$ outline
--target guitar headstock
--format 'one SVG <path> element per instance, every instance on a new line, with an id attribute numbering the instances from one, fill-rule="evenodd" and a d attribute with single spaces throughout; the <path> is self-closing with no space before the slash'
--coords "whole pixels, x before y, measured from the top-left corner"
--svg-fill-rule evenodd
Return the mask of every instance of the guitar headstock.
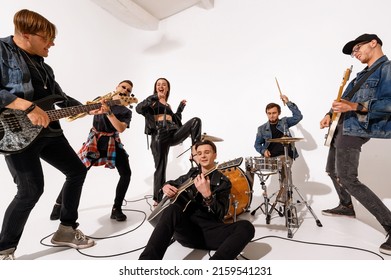
<path id="1" fill-rule="evenodd" d="M 346 69 L 344 75 L 342 83 L 343 87 L 346 84 L 350 77 L 351 71 L 352 73 L 353 65 L 351 65 L 351 67 Z"/>
<path id="2" fill-rule="evenodd" d="M 118 100 L 120 101 L 121 105 L 126 106 L 130 105 L 134 103 L 138 103 L 138 99 L 132 94 L 133 95 L 127 96 L 129 95 L 123 96 L 120 95 L 120 98 Z"/>
<path id="3" fill-rule="evenodd" d="M 233 160 L 222 163 L 217 165 L 216 169 L 218 169 L 220 170 L 229 168 L 238 166 L 242 163 L 243 159 L 243 157 L 239 157 L 241 158 L 237 158 Z"/>

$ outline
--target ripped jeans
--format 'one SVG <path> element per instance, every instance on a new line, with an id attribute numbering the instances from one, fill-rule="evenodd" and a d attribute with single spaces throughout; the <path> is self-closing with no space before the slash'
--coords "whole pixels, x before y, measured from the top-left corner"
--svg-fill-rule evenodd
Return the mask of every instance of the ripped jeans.
<path id="1" fill-rule="evenodd" d="M 368 187 L 359 181 L 358 176 L 358 170 L 360 154 L 360 149 L 352 148 L 336 148 L 331 145 L 329 152 L 326 167 L 326 171 L 329 175 L 333 183 L 339 198 L 341 204 L 346 206 L 352 203 L 351 196 L 355 197 L 379 222 L 388 233 L 391 229 L 391 212 L 377 195 Z"/>

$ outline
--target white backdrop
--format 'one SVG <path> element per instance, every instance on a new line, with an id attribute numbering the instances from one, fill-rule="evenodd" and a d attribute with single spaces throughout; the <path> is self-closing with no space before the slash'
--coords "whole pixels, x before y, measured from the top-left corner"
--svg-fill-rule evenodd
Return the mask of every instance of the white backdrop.
<path id="1" fill-rule="evenodd" d="M 345 69 L 354 65 L 352 77 L 364 67 L 360 63 L 341 52 L 343 45 L 363 33 L 376 33 L 383 41 L 385 54 L 390 53 L 391 47 L 389 1 L 383 0 L 364 1 L 360 0 L 335 1 L 285 0 L 268 1 L 246 0 L 215 0 L 214 9 L 206 10 L 195 7 L 162 21 L 158 31 L 144 31 L 125 25 L 89 0 L 1 0 L 0 19 L 0 36 L 5 37 L 13 33 L 13 14 L 20 9 L 27 8 L 40 13 L 56 24 L 58 35 L 46 61 L 54 68 L 57 80 L 65 92 L 83 102 L 114 90 L 117 83 L 125 78 L 134 81 L 134 93 L 140 101 L 152 93 L 154 81 L 159 77 L 166 77 L 171 83 L 170 103 L 175 109 L 182 99 L 188 100 L 183 116 L 184 122 L 196 115 L 203 120 L 203 132 L 225 139 L 218 146 L 218 160 L 222 162 L 238 157 L 258 156 L 253 146 L 257 127 L 267 120 L 264 109 L 268 102 L 280 102 L 275 80 L 277 76 L 282 91 L 303 111 L 304 119 L 292 131 L 295 137 L 303 137 L 304 141 L 296 143 L 300 156 L 293 166 L 294 182 L 318 212 L 325 207 L 336 207 L 337 199 L 330 181 L 324 171 L 328 148 L 323 146 L 326 130 L 319 130 L 319 123 L 337 94 Z M 133 173 L 127 199 L 136 199 L 152 193 L 153 160 L 144 135 L 144 118 L 134 111 L 131 128 L 121 135 L 129 155 Z M 360 179 L 367 184 L 389 205 L 391 193 L 388 175 L 390 144 L 389 140 L 371 140 L 363 149 L 360 170 Z M 91 168 L 87 177 L 80 208 L 102 203 L 111 205 L 118 173 L 102 168 Z M 63 181 L 62 174 L 45 164 L 46 191 L 38 206 L 49 212 Z M 91 126 L 91 118 L 87 117 L 70 123 L 62 122 L 66 134 L 75 150 L 79 149 Z M 179 158 L 176 157 L 191 145 L 187 139 L 182 145 L 172 148 L 167 173 L 169 178 L 174 178 L 189 168 L 188 153 Z M 4 161 L 0 159 L 0 172 L 1 184 L 0 209 L 1 214 L 15 193 L 15 188 Z M 382 229 L 362 207 L 357 206 L 360 219 L 376 228 Z M 257 180 L 254 184 L 254 195 L 260 195 Z M 283 107 L 282 115 L 290 115 L 288 108 Z"/>

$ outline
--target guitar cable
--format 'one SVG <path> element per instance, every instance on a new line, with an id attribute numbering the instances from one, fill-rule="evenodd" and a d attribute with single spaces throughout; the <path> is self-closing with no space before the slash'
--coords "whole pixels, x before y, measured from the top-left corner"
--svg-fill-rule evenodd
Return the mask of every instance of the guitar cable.
<path id="1" fill-rule="evenodd" d="M 285 241 L 294 242 L 307 245 L 323 246 L 327 247 L 340 248 L 350 250 L 354 250 L 368 253 L 374 255 L 381 260 L 385 259 L 379 254 L 373 251 L 357 247 L 343 245 L 314 242 L 299 240 L 295 240 L 290 238 L 286 238 L 274 235 L 269 235 L 265 236 L 251 240 L 249 244 L 255 242 L 265 239 L 272 239 L 270 238 L 280 239 Z M 132 212 L 142 213 L 144 216 L 143 220 L 136 227 L 125 232 L 120 234 L 109 236 L 103 237 L 99 237 L 87 236 L 95 240 L 102 240 L 114 238 L 126 235 L 140 228 L 144 224 L 147 217 L 147 213 L 143 211 L 132 209 L 123 209 L 123 211 Z M 115 257 L 132 253 L 139 251 L 145 248 L 145 246 L 114 254 L 102 255 L 93 255 L 84 253 L 80 249 L 76 249 L 81 255 L 92 258 L 108 258 Z M 40 244 L 47 247 L 58 248 L 56 247 L 69 248 L 68 246 L 62 246 L 45 243 L 45 239 L 46 240 L 55 233 L 51 233 L 40 240 Z M 151 210 L 153 206 L 147 201 L 153 196 L 149 195 L 143 196 L 143 198 L 131 201 L 124 200 L 125 204 L 122 206 L 126 206 L 128 203 L 132 203 L 145 200 L 145 201 L 149 206 Z M 245 256 L 242 252 L 235 260 L 251 260 Z M 175 239 L 171 239 L 169 247 L 175 242 Z M 209 257 L 211 257 L 211 249 L 208 252 Z"/>
<path id="2" fill-rule="evenodd" d="M 143 211 L 132 209 L 123 209 L 121 211 L 142 213 L 144 216 L 143 220 L 136 227 L 125 232 L 120 234 L 102 237 L 86 236 L 95 240 L 102 240 L 115 238 L 126 235 L 140 228 L 145 222 L 147 217 L 147 213 Z M 115 257 L 132 253 L 139 251 L 145 248 L 145 246 L 141 247 L 119 253 L 103 255 L 93 255 L 85 253 L 79 249 L 75 249 L 78 253 L 84 256 L 92 258 L 108 258 Z M 54 232 L 44 237 L 40 240 L 40 244 L 47 247 L 58 248 L 69 248 L 69 246 L 65 246 L 48 244 L 45 240 L 52 236 Z M 122 206 L 126 206 L 128 203 L 132 203 L 140 201 L 145 200 L 152 210 L 152 205 L 147 200 L 153 197 L 151 195 L 147 195 L 140 199 L 134 200 L 132 201 L 124 200 L 125 204 Z M 169 244 L 171 245 L 173 243 L 173 242 Z"/>
<path id="3" fill-rule="evenodd" d="M 294 240 L 290 238 L 286 238 L 278 236 L 273 235 L 269 235 L 269 236 L 260 237 L 249 242 L 255 242 L 263 239 L 274 238 L 292 242 L 294 242 L 308 245 L 323 246 L 337 248 L 341 248 L 345 249 L 352 250 L 360 251 L 375 255 L 377 257 L 381 260 L 385 259 L 379 254 L 373 251 L 361 248 L 351 246 L 332 244 L 322 243 L 305 241 L 299 240 Z M 239 256 L 246 260 L 249 260 L 242 252 Z"/>

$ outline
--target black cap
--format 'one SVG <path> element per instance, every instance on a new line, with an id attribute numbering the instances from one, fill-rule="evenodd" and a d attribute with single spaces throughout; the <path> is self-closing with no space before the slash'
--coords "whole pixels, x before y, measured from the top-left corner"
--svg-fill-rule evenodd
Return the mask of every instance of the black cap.
<path id="1" fill-rule="evenodd" d="M 352 53 L 353 49 L 354 46 L 362 42 L 369 42 L 373 40 L 376 40 L 382 47 L 382 42 L 379 37 L 375 34 L 363 34 L 355 39 L 355 40 L 348 42 L 343 48 L 342 52 L 345 54 L 349 55 Z"/>

